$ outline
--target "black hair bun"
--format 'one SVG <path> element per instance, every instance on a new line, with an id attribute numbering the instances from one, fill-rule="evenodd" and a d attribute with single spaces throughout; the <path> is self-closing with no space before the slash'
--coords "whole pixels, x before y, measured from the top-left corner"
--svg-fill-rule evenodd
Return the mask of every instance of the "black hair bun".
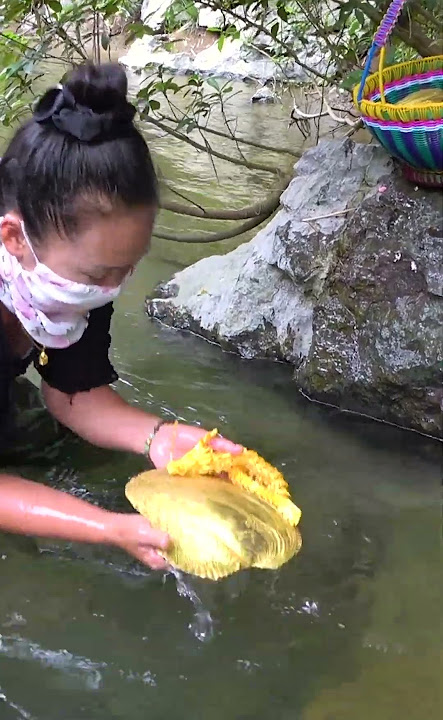
<path id="1" fill-rule="evenodd" d="M 91 63 L 86 63 L 79 66 L 67 75 L 63 84 L 71 92 L 74 99 L 79 105 L 89 108 L 96 113 L 117 112 L 126 107 L 128 87 L 126 75 L 121 66 L 113 63 L 98 65 Z"/>
<path id="2" fill-rule="evenodd" d="M 133 121 L 136 112 L 135 108 L 127 99 L 127 78 L 122 68 L 117 64 L 95 65 L 89 63 L 80 66 L 68 75 L 63 85 L 47 91 L 35 107 L 33 118 L 39 124 L 50 124 L 59 131 L 82 142 L 99 142 L 124 135 L 132 128 L 134 130 Z"/>

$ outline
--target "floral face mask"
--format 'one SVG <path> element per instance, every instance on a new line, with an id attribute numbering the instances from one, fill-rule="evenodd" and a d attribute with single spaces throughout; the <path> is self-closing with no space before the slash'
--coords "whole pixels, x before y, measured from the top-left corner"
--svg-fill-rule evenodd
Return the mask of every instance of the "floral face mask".
<path id="1" fill-rule="evenodd" d="M 39 261 L 34 251 L 23 223 L 22 224 L 23 234 L 33 254 L 36 263 L 33 270 L 25 270 L 15 256 L 10 255 L 0 240 L 0 301 L 16 316 L 32 339 L 44 347 L 61 349 L 76 343 L 81 337 L 87 327 L 89 312 L 110 302 L 119 295 L 122 285 L 112 288 L 78 283 L 61 277 Z M 0 230 L 3 222 L 0 217 Z"/>

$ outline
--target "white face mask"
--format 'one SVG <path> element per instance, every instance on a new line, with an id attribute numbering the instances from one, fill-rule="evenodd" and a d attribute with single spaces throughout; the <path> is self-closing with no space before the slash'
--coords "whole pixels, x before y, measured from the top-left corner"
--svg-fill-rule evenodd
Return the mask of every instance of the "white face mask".
<path id="1" fill-rule="evenodd" d="M 83 334 L 88 324 L 89 311 L 102 306 L 115 299 L 120 293 L 121 285 L 114 288 L 105 288 L 100 286 L 83 284 L 62 278 L 38 260 L 22 222 L 23 234 L 33 254 L 36 264 L 33 270 L 25 270 L 15 256 L 11 256 L 0 241 L 0 300 L 19 320 L 28 334 L 38 343 L 45 347 L 54 348 L 65 348 L 77 342 Z M 0 217 L 0 231 L 3 221 Z"/>

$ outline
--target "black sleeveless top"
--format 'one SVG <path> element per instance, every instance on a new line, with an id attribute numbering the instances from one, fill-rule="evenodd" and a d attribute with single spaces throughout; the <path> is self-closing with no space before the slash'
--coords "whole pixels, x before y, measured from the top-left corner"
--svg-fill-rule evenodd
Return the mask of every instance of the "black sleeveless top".
<path id="1" fill-rule="evenodd" d="M 27 367 L 33 363 L 43 380 L 50 386 L 69 395 L 88 390 L 115 382 L 119 378 L 109 359 L 110 338 L 110 326 L 114 306 L 110 303 L 90 312 L 88 325 L 83 335 L 77 343 L 65 349 L 60 350 L 47 348 L 48 364 L 41 367 L 38 362 L 39 352 L 34 348 L 24 360 L 16 360 L 11 354 L 0 317 L 0 449 L 7 446 L 9 437 L 11 437 L 10 418 L 11 414 L 10 399 L 11 388 L 14 378 L 26 372 Z"/>

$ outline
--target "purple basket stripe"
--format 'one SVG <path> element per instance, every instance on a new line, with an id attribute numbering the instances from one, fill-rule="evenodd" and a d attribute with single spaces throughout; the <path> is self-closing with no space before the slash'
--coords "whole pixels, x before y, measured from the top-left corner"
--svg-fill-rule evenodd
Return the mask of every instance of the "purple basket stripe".
<path id="1" fill-rule="evenodd" d="M 375 35 L 373 43 L 378 46 L 382 46 L 386 44 L 386 42 L 396 23 L 404 4 L 405 4 L 406 0 L 393 0 L 384 17 Z"/>
<path id="2" fill-rule="evenodd" d="M 439 135 L 435 134 L 429 136 L 428 141 L 429 145 L 429 149 L 433 156 L 437 161 L 437 166 L 443 168 L 443 141 L 441 133 Z"/>
<path id="3" fill-rule="evenodd" d="M 420 167 L 423 163 L 422 159 L 419 159 L 418 163 L 417 163 L 415 155 L 410 153 L 408 145 L 406 144 L 407 136 L 404 134 L 398 133 L 393 138 L 396 144 L 399 155 L 402 157 L 404 161 L 408 162 L 410 165 Z"/>
<path id="4" fill-rule="evenodd" d="M 401 137 L 404 144 L 406 150 L 409 156 L 413 162 L 410 164 L 420 167 L 424 164 L 428 164 L 423 162 L 423 158 L 419 151 L 417 151 L 415 139 L 415 135 L 411 133 L 403 133 Z"/>
<path id="5" fill-rule="evenodd" d="M 435 169 L 443 169 L 443 147 L 442 134 L 438 134 L 434 133 L 429 136 L 427 140 L 429 146 L 429 150 L 431 154 L 435 161 Z"/>
<path id="6" fill-rule="evenodd" d="M 402 130 L 406 132 L 411 132 L 418 129 L 427 132 L 443 130 L 443 119 L 420 121 L 413 121 L 403 122 L 397 121 L 376 119 L 368 116 L 362 116 L 366 125 L 377 127 L 388 128 L 396 130 Z"/>

